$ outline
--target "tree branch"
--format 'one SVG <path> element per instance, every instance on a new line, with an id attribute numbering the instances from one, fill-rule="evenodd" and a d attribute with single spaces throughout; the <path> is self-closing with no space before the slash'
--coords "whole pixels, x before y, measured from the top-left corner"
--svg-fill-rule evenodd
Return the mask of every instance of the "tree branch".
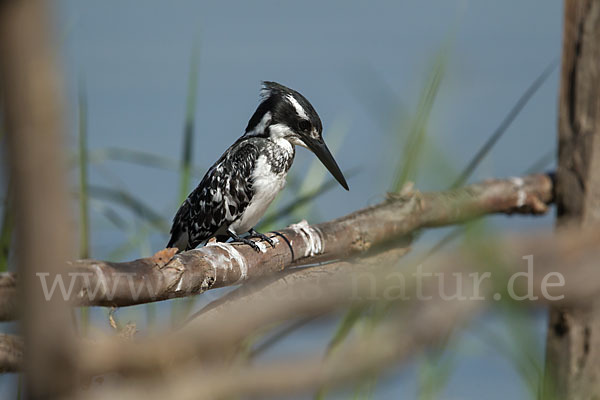
<path id="1" fill-rule="evenodd" d="M 269 276 L 289 267 L 345 258 L 374 251 L 422 228 L 457 224 L 482 215 L 500 213 L 543 214 L 553 198 L 552 178 L 544 173 L 517 178 L 491 180 L 449 191 L 424 193 L 409 191 L 399 195 L 390 195 L 385 202 L 358 211 L 335 220 L 312 226 L 303 221 L 273 234 L 276 244 L 275 248 L 265 247 L 263 252 L 257 252 L 246 245 L 238 243 L 210 243 L 205 247 L 162 259 L 158 256 L 128 262 L 116 263 L 93 260 L 80 260 L 71 263 L 71 275 L 67 278 L 76 280 L 72 296 L 79 305 L 124 306 L 198 294 L 210 289 L 234 285 L 253 279 Z"/>

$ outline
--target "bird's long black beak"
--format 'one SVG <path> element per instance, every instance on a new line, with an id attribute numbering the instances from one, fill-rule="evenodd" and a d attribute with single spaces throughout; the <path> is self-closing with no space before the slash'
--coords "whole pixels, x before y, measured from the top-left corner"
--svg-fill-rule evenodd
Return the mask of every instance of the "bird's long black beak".
<path id="1" fill-rule="evenodd" d="M 349 190 L 346 180 L 331 153 L 322 139 L 310 139 L 305 141 L 307 146 L 318 158 L 322 163 L 340 184 L 347 190 Z"/>

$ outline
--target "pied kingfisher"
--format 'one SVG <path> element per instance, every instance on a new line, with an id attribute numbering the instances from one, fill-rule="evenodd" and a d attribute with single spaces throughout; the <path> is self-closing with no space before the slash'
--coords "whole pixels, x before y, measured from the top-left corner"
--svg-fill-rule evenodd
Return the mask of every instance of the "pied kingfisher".
<path id="1" fill-rule="evenodd" d="M 348 190 L 346 180 L 322 138 L 322 123 L 317 113 L 305 97 L 293 90 L 275 82 L 264 82 L 261 94 L 262 100 L 249 122 L 244 133 L 219 159 L 207 172 L 198 186 L 181 205 L 173 221 L 170 240 L 167 247 L 176 247 L 180 252 L 192 249 L 214 236 L 221 242 L 230 238 L 247 244 L 259 251 L 259 246 L 251 240 L 238 236 L 248 232 L 253 237 L 258 237 L 274 245 L 270 238 L 253 229 L 277 194 L 285 186 L 285 178 L 294 158 L 296 144 L 313 152 L 343 187 Z"/>

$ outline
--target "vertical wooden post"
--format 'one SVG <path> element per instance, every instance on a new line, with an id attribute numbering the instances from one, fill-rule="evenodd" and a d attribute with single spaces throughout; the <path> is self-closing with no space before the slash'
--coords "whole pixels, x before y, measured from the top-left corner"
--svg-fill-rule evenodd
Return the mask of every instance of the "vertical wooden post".
<path id="1" fill-rule="evenodd" d="M 66 162 L 64 157 L 61 82 L 57 67 L 50 26 L 51 9 L 45 0 L 0 0 L 0 101 L 7 137 L 6 158 L 11 180 L 14 185 L 14 200 L 16 235 L 16 250 L 20 289 L 20 308 L 25 345 L 25 378 L 27 399 L 50 399 L 62 397 L 74 387 L 74 334 L 70 308 L 59 292 L 50 299 L 45 298 L 38 273 L 48 274 L 47 279 L 51 283 L 55 276 L 66 270 L 66 263 L 74 254 L 66 175 Z"/>
<path id="2" fill-rule="evenodd" d="M 561 82 L 559 99 L 558 162 L 556 192 L 557 218 L 557 228 L 575 224 L 582 226 L 600 224 L 600 0 L 565 0 Z M 551 308 L 547 339 L 546 352 L 545 398 L 568 399 L 600 399 L 600 299 L 586 307 L 576 308 Z"/>

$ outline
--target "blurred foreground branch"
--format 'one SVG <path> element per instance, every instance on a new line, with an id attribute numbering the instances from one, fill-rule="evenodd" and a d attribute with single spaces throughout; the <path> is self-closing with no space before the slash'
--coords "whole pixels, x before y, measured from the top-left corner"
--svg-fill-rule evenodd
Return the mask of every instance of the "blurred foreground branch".
<path id="1" fill-rule="evenodd" d="M 291 270 L 281 278 L 266 284 L 250 283 L 256 290 L 248 296 L 233 300 L 207 312 L 180 330 L 155 337 L 126 341 L 107 338 L 94 343 L 82 342 L 78 351 L 80 375 L 90 377 L 115 371 L 127 378 L 128 384 L 117 388 L 122 398 L 162 399 L 168 392 L 175 398 L 219 398 L 244 394 L 264 395 L 304 391 L 349 380 L 367 371 L 378 370 L 408 357 L 423 347 L 443 339 L 489 304 L 494 302 L 498 293 L 526 306 L 555 304 L 564 306 L 587 303 L 600 293 L 600 278 L 596 263 L 600 253 L 598 230 L 582 231 L 578 229 L 555 235 L 537 235 L 494 237 L 457 251 L 448 251 L 434 255 L 422 266 L 408 263 L 400 269 L 395 263 L 405 250 L 391 249 L 369 258 Z M 369 335 L 346 343 L 330 358 L 324 361 L 320 354 L 300 360 L 253 365 L 234 363 L 233 367 L 222 362 L 236 353 L 240 342 L 282 321 L 329 313 L 354 304 L 387 304 L 389 312 L 386 320 Z M 110 398 L 116 394 L 110 384 L 82 395 L 92 398 Z M 548 276 L 562 275 L 562 284 L 548 286 Z M 472 273 L 486 274 L 490 274 L 488 279 L 475 278 Z M 531 266 L 526 259 L 531 255 Z"/>
<path id="2" fill-rule="evenodd" d="M 27 350 L 25 354 L 25 390 L 28 399 L 51 399 L 67 395 L 76 383 L 72 346 L 75 339 L 71 317 L 71 309 L 65 300 L 57 296 L 46 300 L 39 286 L 38 273 L 46 274 L 51 279 L 65 271 L 65 262 L 73 257 L 73 240 L 68 209 L 69 203 L 62 135 L 64 131 L 60 74 L 57 65 L 52 32 L 50 26 L 51 11 L 45 0 L 0 0 L 0 113 L 5 124 L 7 157 L 6 166 L 10 173 L 10 181 L 14 186 L 14 209 L 16 256 L 20 276 L 18 302 L 14 298 L 14 292 L 8 285 L 14 281 L 7 277 L 0 278 L 0 292 L 4 297 L 0 301 L 3 307 L 18 305 L 23 317 L 22 329 Z M 15 316 L 16 310 L 12 309 L 7 314 Z M 1 310 L 0 314 L 6 316 L 8 310 Z"/>
<path id="3" fill-rule="evenodd" d="M 543 214 L 553 197 L 553 186 L 551 177 L 542 173 L 518 178 L 491 180 L 457 189 L 440 192 L 422 193 L 406 189 L 400 195 L 390 195 L 386 201 L 329 222 L 311 226 L 304 221 L 272 234 L 276 242 L 276 247 L 264 246 L 264 251 L 258 253 L 246 245 L 238 243 L 210 243 L 205 247 L 173 256 L 166 251 L 153 257 L 120 263 L 91 260 L 80 260 L 71 263 L 70 273 L 62 277 L 62 285 L 39 276 L 41 285 L 47 288 L 55 287 L 54 296 L 67 296 L 80 305 L 125 306 L 199 294 L 209 289 L 235 285 L 251 279 L 269 276 L 291 266 L 304 265 L 344 258 L 377 251 L 422 228 L 456 224 L 487 214 L 502 213 Z M 15 315 L 5 309 L 0 315 Z M 11 304 L 0 297 L 0 304 Z"/>
<path id="4" fill-rule="evenodd" d="M 84 348 L 80 364 L 85 374 L 93 376 L 111 371 L 124 374 L 129 379 L 126 386 L 118 386 L 119 393 L 130 398 L 161 399 L 168 394 L 180 399 L 219 398 L 241 395 L 262 396 L 311 390 L 325 383 L 329 385 L 352 379 L 368 371 L 373 372 L 405 359 L 420 349 L 444 339 L 489 304 L 497 301 L 497 293 L 524 306 L 585 304 L 600 293 L 600 278 L 596 263 L 600 255 L 599 231 L 571 231 L 556 235 L 498 237 L 475 247 L 433 255 L 425 265 L 409 265 L 399 268 L 393 262 L 398 256 L 395 250 L 387 251 L 373 258 L 301 269 L 261 288 L 252 297 L 230 302 L 214 312 L 210 312 L 178 331 L 154 338 L 143 338 L 130 342 L 106 340 Z M 235 363 L 231 365 L 221 362 L 237 351 L 236 344 L 276 322 L 333 312 L 351 304 L 387 304 L 387 318 L 369 334 L 347 342 L 331 357 L 323 360 L 320 354 L 299 359 L 250 365 Z M 109 386 L 89 394 L 91 398 L 109 398 L 117 393 Z M 562 285 L 549 279 L 561 275 Z M 480 280 L 484 273 L 490 273 L 489 279 Z M 320 274 L 329 268 L 336 272 Z M 532 254 L 532 265 L 526 260 Z M 473 285 L 474 280 L 479 280 L 481 285 Z M 156 381 L 156 373 L 162 378 Z"/>

